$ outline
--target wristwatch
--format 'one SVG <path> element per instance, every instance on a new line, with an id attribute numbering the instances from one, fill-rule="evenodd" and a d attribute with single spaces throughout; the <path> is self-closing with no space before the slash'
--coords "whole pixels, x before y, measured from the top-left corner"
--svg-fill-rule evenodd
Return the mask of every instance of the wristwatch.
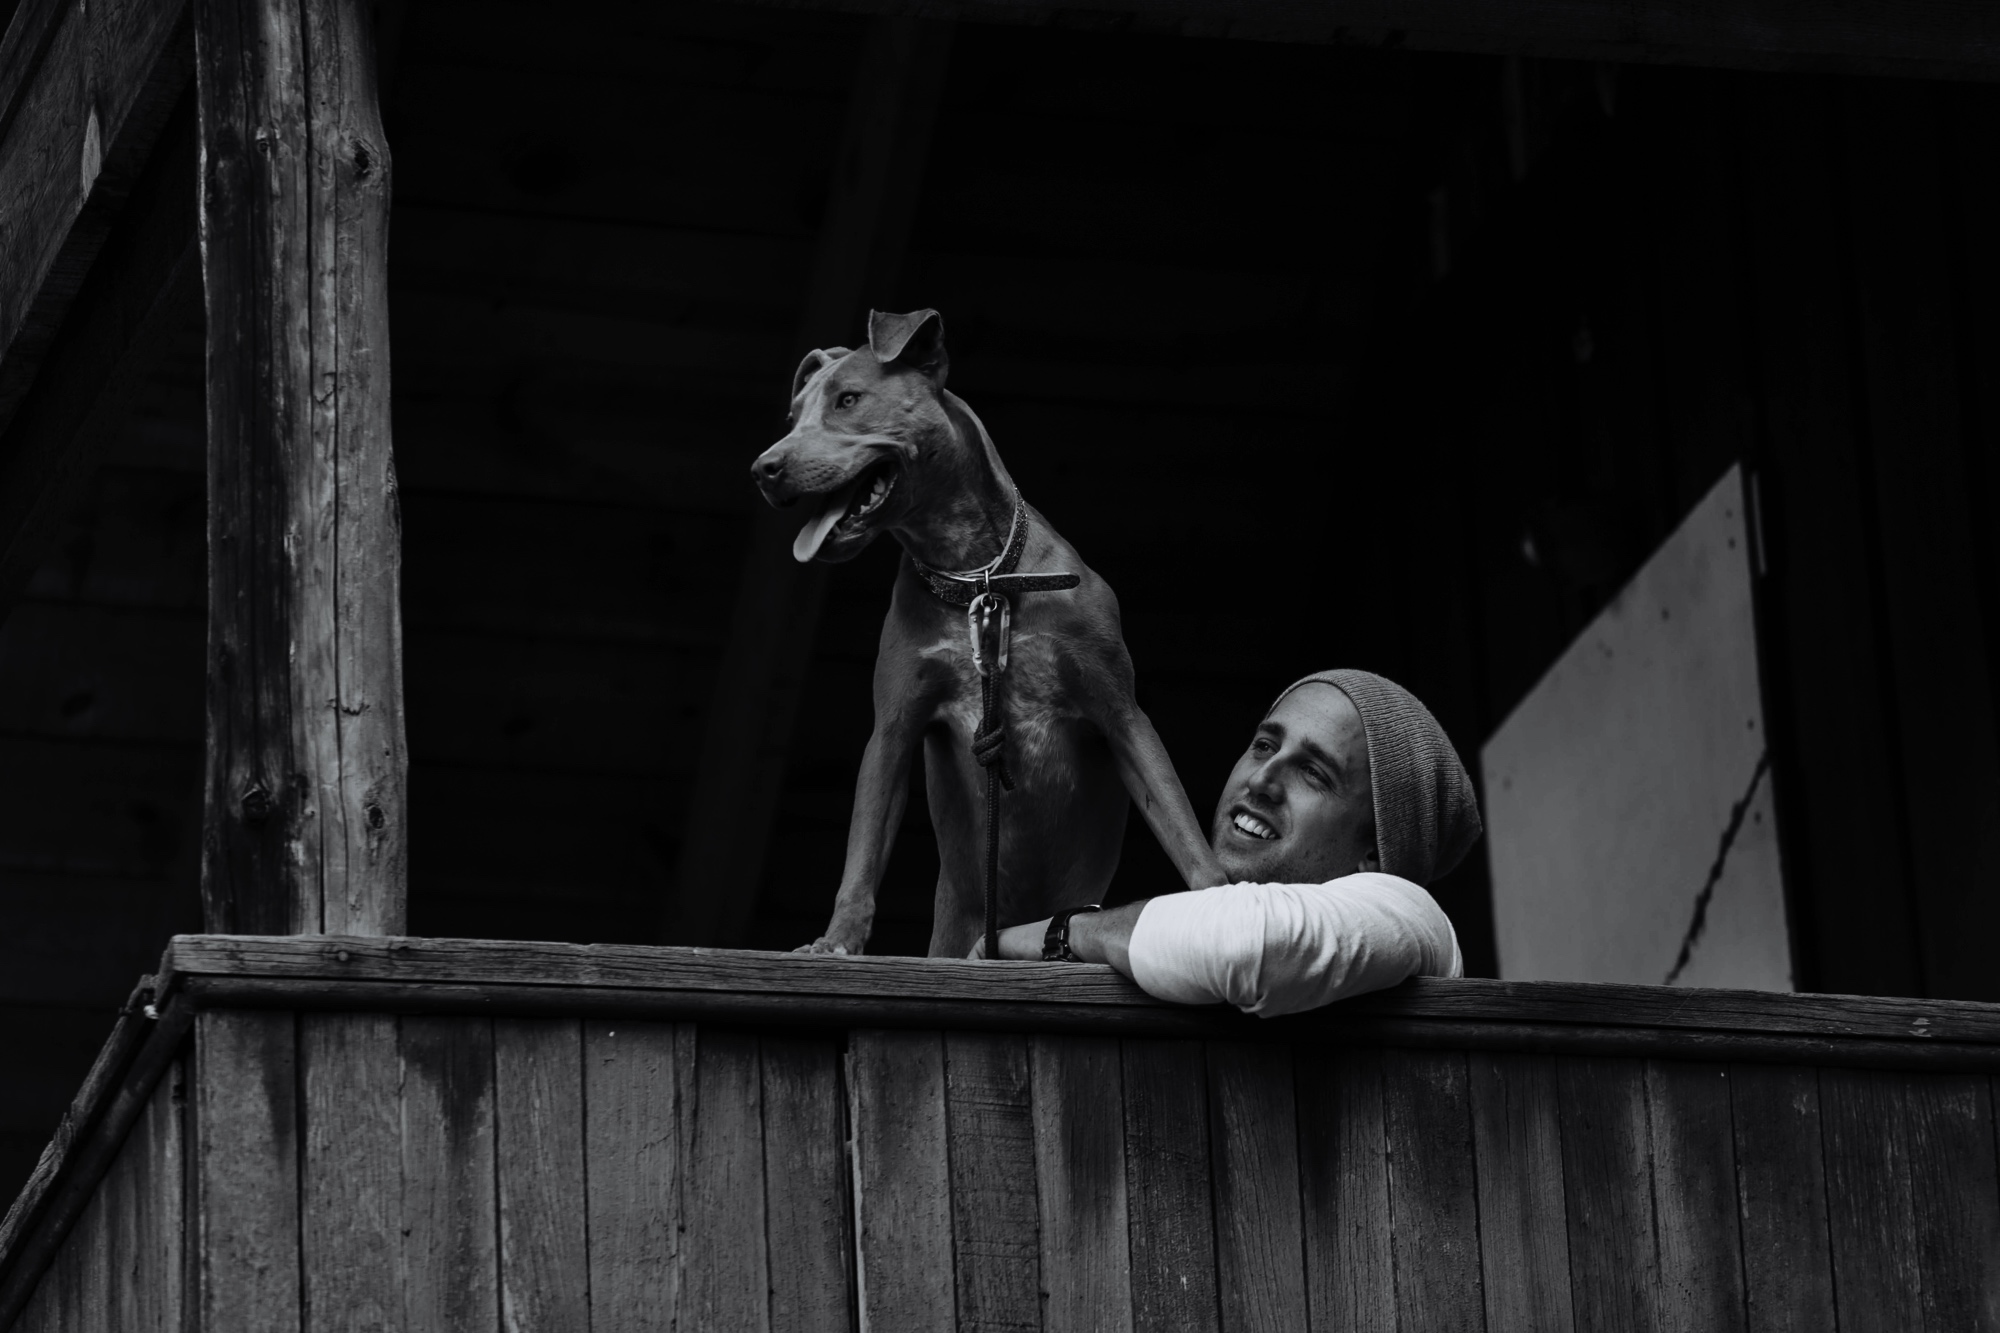
<path id="1" fill-rule="evenodd" d="M 1042 956 L 1043 961 L 1073 962 L 1080 961 L 1071 950 L 1069 932 L 1070 920 L 1074 915 L 1092 913 L 1102 910 L 1101 903 L 1060 910 L 1052 916 L 1044 938 Z"/>

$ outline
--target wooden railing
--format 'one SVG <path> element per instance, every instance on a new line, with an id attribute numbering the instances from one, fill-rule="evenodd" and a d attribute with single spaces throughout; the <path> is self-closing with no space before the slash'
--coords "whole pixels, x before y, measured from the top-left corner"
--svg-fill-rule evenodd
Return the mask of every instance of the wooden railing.
<path id="1" fill-rule="evenodd" d="M 1989 1073 L 2000 1066 L 2000 1006 L 1628 987 L 1427 980 L 1287 1020 L 1160 1005 L 1104 967 L 406 939 L 181 937 L 140 991 L 33 1180 L 0 1229 L 0 1326 L 26 1330 L 304 1328 L 487 1328 L 1131 1328 L 1975 1328 L 2000 1303 L 2000 1205 Z"/>

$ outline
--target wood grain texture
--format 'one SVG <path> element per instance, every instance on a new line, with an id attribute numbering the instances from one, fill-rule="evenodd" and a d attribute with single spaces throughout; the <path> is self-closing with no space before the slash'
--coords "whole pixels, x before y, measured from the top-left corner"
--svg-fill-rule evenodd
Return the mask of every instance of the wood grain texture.
<path id="1" fill-rule="evenodd" d="M 498 1210 L 500 1314 L 504 1327 L 524 1329 L 588 1328 L 589 1314 L 581 1033 L 574 1021 L 506 1019 L 494 1021 L 495 1147 Z"/>
<path id="2" fill-rule="evenodd" d="M 685 1165 L 681 1160 L 679 1088 L 675 1028 L 663 1024 L 594 1022 L 583 1025 L 585 1134 L 592 1333 L 633 1333 L 657 1327 L 663 1312 L 676 1311 L 681 1261 L 681 1210 Z"/>
<path id="3" fill-rule="evenodd" d="M 1996 1180 L 1995 1129 L 1989 1080 L 1973 1076 L 1929 1075 L 1909 1078 L 1907 1085 L 1912 1210 L 1926 1328 L 1989 1332 L 2000 1328 L 2000 1180 Z"/>
<path id="4" fill-rule="evenodd" d="M 1805 1333 L 1835 1327 L 1834 1278 L 1828 1247 L 1826 1180 L 1823 1156 L 1818 1072 L 1810 1069 L 1740 1065 L 1729 1070 L 1747 1323 L 1752 1333 Z"/>
<path id="5" fill-rule="evenodd" d="M 70 1288 L 68 1322 L 74 1333 L 119 1333 L 112 1321 L 112 1265 L 111 1254 L 113 1218 L 110 1198 L 102 1188 L 79 1219 L 65 1246 L 64 1276 Z"/>
<path id="6" fill-rule="evenodd" d="M 214 929 L 380 934 L 400 932 L 406 918 L 404 744 L 396 493 L 389 440 L 386 261 L 389 161 L 377 114 L 368 6 L 357 0 L 206 0 L 196 11 L 197 86 L 203 148 L 202 251 L 207 320 L 210 596 L 208 759 L 203 867 L 204 918 Z"/>
<path id="7" fill-rule="evenodd" d="M 1047 1297 L 1042 1322 L 1051 1333 L 1128 1333 L 1133 1328 L 1121 1061 L 1118 1043 L 1109 1039 L 1037 1036 L 1029 1041 L 1036 1176 L 1039 1205 L 1042 1285 Z"/>
<path id="8" fill-rule="evenodd" d="M 1595 983 L 1539 983 L 1427 977 L 1300 1015 L 1266 1020 L 1157 1002 L 1109 966 L 867 956 L 833 957 L 771 952 L 517 941 L 200 935 L 174 937 L 164 960 L 168 975 L 532 984 L 761 992 L 809 995 L 1011 1000 L 1029 1013 L 1034 1002 L 1180 1013 L 1222 1035 L 1291 1040 L 1343 1031 L 1345 1025 L 1364 1018 L 1464 1024 L 1453 1034 L 1475 1042 L 1479 1031 L 1523 1024 L 1601 1031 L 1619 1029 L 1895 1042 L 1916 1047 L 2000 1044 L 2000 1005 L 1960 1001 L 1711 990 Z"/>
<path id="9" fill-rule="evenodd" d="M 1395 1333 L 1397 1322 L 1387 1139 L 1384 1121 L 1381 1055 L 1378 1051 L 1300 1042 L 1295 1051 L 1306 1279 L 1314 1330 L 1353 1330 L 1357 1333 Z"/>
<path id="10" fill-rule="evenodd" d="M 1474 1156 L 1466 1058 L 1460 1053 L 1391 1051 L 1382 1054 L 1382 1083 L 1398 1311 L 1403 1327 L 1443 1330 L 1484 1328 Z"/>
<path id="11" fill-rule="evenodd" d="M 116 1223 L 113 1235 L 113 1303 L 111 1327 L 131 1333 L 179 1333 L 182 1327 L 184 1156 L 184 1133 L 182 1069 L 177 1062 L 159 1082 L 121 1152 L 116 1183 L 107 1194 Z"/>
<path id="12" fill-rule="evenodd" d="M 1910 1186 L 1910 1130 L 1904 1078 L 1867 1071 L 1824 1070 L 1820 1079 L 1820 1111 L 1826 1172 L 1827 1213 L 1838 1320 L 1842 1328 L 1919 1328 L 1924 1323 Z"/>
<path id="13" fill-rule="evenodd" d="M 1647 1064 L 1646 1079 L 1653 1150 L 1653 1178 L 1659 1269 L 1658 1308 L 1661 1329 L 1691 1333 L 1745 1329 L 1746 1313 L 1737 1200 L 1737 1167 L 1728 1071 L 1721 1066 L 1656 1060 Z"/>
<path id="14" fill-rule="evenodd" d="M 402 1323 L 403 1217 L 401 1067 L 396 1019 L 389 1015 L 306 1014 L 299 1017 L 299 1055 L 303 1100 L 304 1150 L 300 1163 L 303 1324 L 308 1333 L 365 1333 L 393 1329 Z"/>
<path id="15" fill-rule="evenodd" d="M 193 1065 L 197 1313 L 203 1333 L 262 1333 L 301 1329 L 296 1015 L 286 1011 L 237 1012 L 212 1011 L 196 1018 Z"/>
<path id="16" fill-rule="evenodd" d="M 863 1329 L 950 1328 L 956 1317 L 943 1041 L 938 1033 L 863 1031 L 854 1033 L 849 1046 L 848 1080 L 857 1232 L 857 1293 Z"/>
<path id="17" fill-rule="evenodd" d="M 402 1116 L 401 1137 L 405 1268 L 404 1305 L 408 1328 L 498 1328 L 499 1318 L 498 1210 L 496 1198 L 494 1049 L 493 1024 L 482 1018 L 408 1016 L 400 1024 Z"/>
<path id="18" fill-rule="evenodd" d="M 685 1240 L 681 1301 L 682 1319 L 695 1327 L 720 1330 L 762 1330 L 768 1328 L 769 1273 L 775 1257 L 767 1252 L 765 1222 L 766 1179 L 763 1147 L 759 1040 L 752 1034 L 703 1027 L 699 1032 L 692 1095 L 684 1111 L 691 1124 L 691 1145 L 683 1227 Z"/>
<path id="19" fill-rule="evenodd" d="M 1656 1328 L 1657 1267 L 1650 1133 L 1643 1065 L 1636 1061 L 1563 1058 L 1557 1062 L 1573 1308 L 1578 1327 L 1594 1330 L 1652 1330 Z"/>
<path id="20" fill-rule="evenodd" d="M 1488 1329 L 1564 1330 L 1574 1328 L 1571 1291 L 1558 1088 L 1554 1061 L 1546 1057 L 1475 1053 L 1467 1058 L 1476 1162 L 1482 1275 Z"/>
<path id="21" fill-rule="evenodd" d="M 1210 1139 L 1203 1048 L 1193 1042 L 1136 1040 L 1125 1042 L 1122 1052 L 1133 1326 L 1138 1332 L 1220 1329 L 1210 1168 Z"/>
<path id="22" fill-rule="evenodd" d="M 770 1273 L 770 1325 L 773 1333 L 815 1333 L 852 1327 L 855 1313 L 852 1251 L 852 1200 L 849 1185 L 839 1047 L 832 1038 L 765 1035 L 761 1040 L 766 1226 L 771 1254 L 779 1256 Z"/>
<path id="23" fill-rule="evenodd" d="M 1026 1038 L 1017 1035 L 950 1033 L 945 1034 L 946 1096 L 958 1326 L 961 1330 L 1041 1329 L 1041 1252 L 1030 1072 Z"/>
<path id="24" fill-rule="evenodd" d="M 1210 1043 L 1206 1049 L 1219 1295 L 1224 1330 L 1300 1330 L 1308 1326 L 1300 1191 L 1299 1124 L 1296 1112 L 1291 1049 L 1287 1047 Z"/>

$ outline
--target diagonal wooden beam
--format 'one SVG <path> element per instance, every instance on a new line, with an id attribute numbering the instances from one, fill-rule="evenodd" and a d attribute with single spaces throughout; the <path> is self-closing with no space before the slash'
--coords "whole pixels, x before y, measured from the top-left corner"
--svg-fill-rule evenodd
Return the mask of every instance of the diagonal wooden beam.
<path id="1" fill-rule="evenodd" d="M 192 69 L 186 0 L 130 0 L 117 4 L 80 4 L 70 0 L 22 0 L 0 40 L 0 430 L 5 432 L 33 388 L 79 292 L 147 164 L 169 116 L 188 84 Z"/>
<path id="2" fill-rule="evenodd" d="M 207 928 L 228 933 L 401 933 L 406 917 L 406 776 L 399 598 L 400 549 L 389 419 L 389 354 L 386 269 L 391 163 L 379 120 L 368 0 L 194 0 L 202 153 L 202 253 L 208 341 L 209 605 L 208 742 L 202 888 Z"/>
<path id="3" fill-rule="evenodd" d="M 709 712 L 664 932 L 669 942 L 727 945 L 740 941 L 755 914 L 798 707 L 826 585 L 825 566 L 796 564 L 790 551 L 802 514 L 759 505 Z M 951 40 L 949 25 L 886 17 L 870 22 L 833 169 L 832 189 L 796 338 L 798 355 L 851 338 L 870 300 L 886 300 L 907 243 Z"/>
<path id="4" fill-rule="evenodd" d="M 45 354 L 38 376 L 0 440 L 0 614 L 12 605 L 48 552 L 122 425 L 135 394 L 174 342 L 200 314 L 200 277 L 196 227 L 196 151 L 192 99 L 185 100 Z"/>

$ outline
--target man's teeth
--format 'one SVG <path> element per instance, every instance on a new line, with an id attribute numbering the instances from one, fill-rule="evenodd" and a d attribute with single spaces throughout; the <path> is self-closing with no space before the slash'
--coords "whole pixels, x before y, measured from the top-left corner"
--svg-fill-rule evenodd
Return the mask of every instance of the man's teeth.
<path id="1" fill-rule="evenodd" d="M 1240 812 L 1233 817 L 1234 826 L 1241 831 L 1253 837 L 1264 840 L 1274 840 L 1277 836 L 1275 830 L 1268 824 L 1254 816 Z"/>

